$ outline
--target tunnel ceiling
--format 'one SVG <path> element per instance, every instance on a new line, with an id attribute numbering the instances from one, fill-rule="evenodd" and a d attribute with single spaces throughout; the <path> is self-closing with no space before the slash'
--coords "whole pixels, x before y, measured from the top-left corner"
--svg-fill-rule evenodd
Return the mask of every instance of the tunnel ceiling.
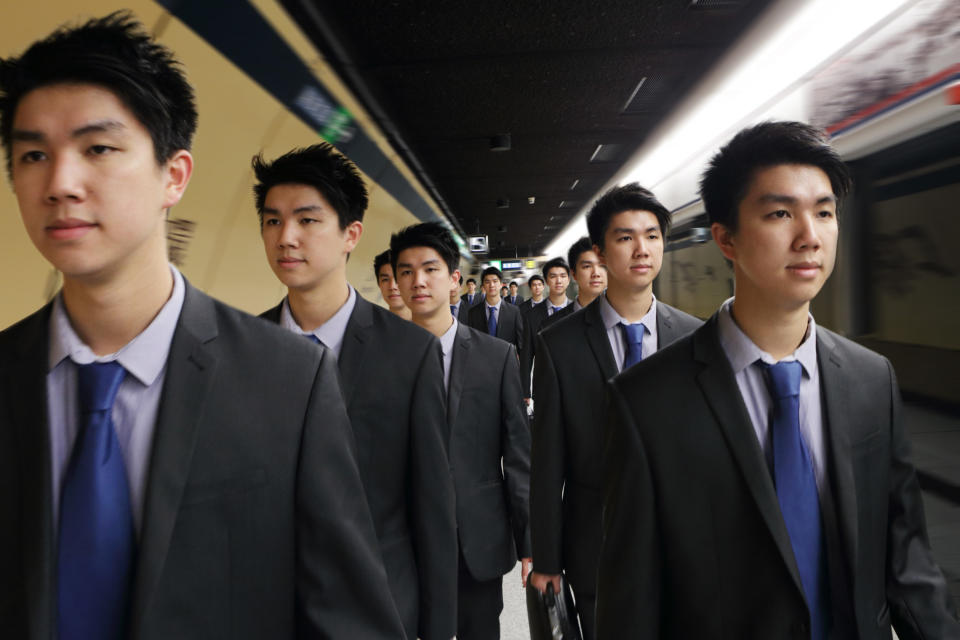
<path id="1" fill-rule="evenodd" d="M 464 233 L 489 235 L 492 259 L 538 254 L 623 165 L 644 140 L 772 0 L 604 0 L 584 2 L 526 0 L 515 2 L 372 0 L 283 0 L 283 5 L 381 126 L 388 138 Z M 510 134 L 510 151 L 491 151 L 491 136 Z"/>

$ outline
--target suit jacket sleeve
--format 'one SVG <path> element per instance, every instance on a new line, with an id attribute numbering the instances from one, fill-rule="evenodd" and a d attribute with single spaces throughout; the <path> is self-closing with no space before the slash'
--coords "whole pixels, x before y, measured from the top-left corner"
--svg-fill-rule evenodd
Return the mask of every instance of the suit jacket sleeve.
<path id="1" fill-rule="evenodd" d="M 562 500 L 566 463 L 566 438 L 559 383 L 550 352 L 542 336 L 537 336 L 537 362 L 534 372 L 534 392 L 538 398 L 532 427 L 530 509 L 532 546 L 534 567 L 539 573 L 560 574 L 562 567 L 562 541 L 563 527 Z"/>
<path id="2" fill-rule="evenodd" d="M 629 408 L 616 386 L 611 384 L 609 390 L 608 422 L 604 434 L 603 465 L 603 524 L 604 538 L 601 547 L 598 567 L 596 605 L 596 639 L 622 638 L 625 633 L 642 633 L 647 637 L 659 637 L 660 558 L 655 498 L 643 444 Z"/>
<path id="3" fill-rule="evenodd" d="M 520 310 L 515 308 L 515 333 L 516 347 L 518 352 L 522 351 L 524 347 L 524 324 L 523 314 L 518 311 Z"/>
<path id="4" fill-rule="evenodd" d="M 927 535 L 921 494 L 914 468 L 909 460 L 910 446 L 903 429 L 901 401 L 893 369 L 887 361 L 892 406 L 891 463 L 888 515 L 887 597 L 894 628 L 901 640 L 924 640 L 932 638 L 953 639 L 960 638 L 960 625 L 956 620 L 951 599 L 941 572 L 933 559 Z"/>
<path id="5" fill-rule="evenodd" d="M 502 403 L 501 414 L 503 470 L 506 484 L 511 519 L 518 557 L 523 558 L 531 557 L 529 533 L 530 436 L 530 432 L 521 395 L 519 365 L 515 350 L 512 346 L 508 349 L 503 368 L 501 395 Z"/>
<path id="6" fill-rule="evenodd" d="M 441 348 L 438 341 L 433 340 L 419 363 L 411 407 L 411 442 L 412 526 L 420 578 L 420 607 L 419 634 L 426 640 L 454 637 L 456 630 L 456 606 L 458 558 L 454 492 L 447 454 L 448 433 Z"/>
<path id="7" fill-rule="evenodd" d="M 327 637 L 334 638 L 353 637 L 395 639 L 403 636 L 403 627 L 392 599 L 372 520 L 360 477 L 352 431 L 340 391 L 335 362 L 330 352 L 324 350 L 305 419 L 298 471 L 297 512 L 297 588 L 298 636 L 306 638 Z"/>
<path id="8" fill-rule="evenodd" d="M 525 318 L 523 325 L 523 348 L 518 351 L 520 363 L 520 369 L 522 393 L 524 398 L 533 398 L 531 386 L 531 373 L 535 347 L 536 343 L 536 336 L 532 335 L 533 322 L 531 322 L 529 318 Z"/>

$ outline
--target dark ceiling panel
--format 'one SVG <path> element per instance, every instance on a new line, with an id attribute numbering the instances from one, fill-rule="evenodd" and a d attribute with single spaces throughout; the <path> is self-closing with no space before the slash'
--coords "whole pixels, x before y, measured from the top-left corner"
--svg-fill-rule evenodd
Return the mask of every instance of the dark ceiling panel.
<path id="1" fill-rule="evenodd" d="M 472 2 L 461 0 L 354 0 L 346 4 L 308 0 L 283 0 L 283 4 L 378 121 L 394 145 L 419 173 L 448 214 L 466 234 L 479 231 L 490 236 L 493 257 L 538 253 L 582 207 L 589 203 L 642 142 L 772 0 L 667 0 L 655 2 L 616 0 L 582 3 L 543 0 Z M 511 133 L 510 151 L 490 151 L 490 136 Z M 508 199 L 508 208 L 496 206 Z"/>

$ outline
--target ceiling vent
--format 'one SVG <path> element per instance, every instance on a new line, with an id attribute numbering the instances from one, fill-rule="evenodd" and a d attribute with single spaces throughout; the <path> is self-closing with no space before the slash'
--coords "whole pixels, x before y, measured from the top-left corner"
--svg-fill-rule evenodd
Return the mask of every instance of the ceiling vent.
<path id="1" fill-rule="evenodd" d="M 510 200 L 507 198 L 500 198 L 496 200 L 496 207 L 502 209 L 509 208 L 510 204 Z"/>
<path id="2" fill-rule="evenodd" d="M 510 151 L 512 144 L 511 134 L 507 133 L 508 134 L 500 134 L 489 137 L 489 145 L 490 151 L 499 152 Z"/>

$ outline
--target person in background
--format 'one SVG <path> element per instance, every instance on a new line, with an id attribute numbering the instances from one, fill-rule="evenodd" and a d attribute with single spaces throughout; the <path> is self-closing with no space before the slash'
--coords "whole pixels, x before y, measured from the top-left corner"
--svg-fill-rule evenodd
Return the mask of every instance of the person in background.
<path id="1" fill-rule="evenodd" d="M 502 274 L 498 268 L 492 266 L 483 270 L 481 278 L 485 295 L 484 303 L 475 305 L 469 310 L 468 320 L 471 327 L 492 336 L 511 342 L 518 351 L 522 350 L 524 325 L 519 309 L 515 306 L 504 303 L 501 297 Z"/>
<path id="2" fill-rule="evenodd" d="M 525 316 L 532 309 L 543 301 L 544 283 L 541 274 L 533 274 L 528 281 L 528 286 L 531 291 L 531 297 L 523 301 L 519 306 L 521 313 Z"/>
<path id="3" fill-rule="evenodd" d="M 532 369 L 536 353 L 536 337 L 539 333 L 544 322 L 549 318 L 571 304 L 566 295 L 566 291 L 570 281 L 568 264 L 559 256 L 546 262 L 541 269 L 548 288 L 548 296 L 543 304 L 535 307 L 526 315 L 525 320 L 524 350 L 520 353 L 522 382 L 525 393 L 525 402 L 529 405 L 533 396 L 530 383 Z"/>
<path id="4" fill-rule="evenodd" d="M 601 264 L 589 238 L 585 236 L 576 241 L 570 248 L 568 252 L 568 263 L 573 270 L 573 278 L 578 286 L 577 296 L 571 303 L 542 322 L 541 331 L 553 323 L 583 308 L 595 300 L 605 289 L 607 284 L 606 267 Z"/>
<path id="5" fill-rule="evenodd" d="M 611 189 L 595 202 L 586 217 L 593 250 L 607 269 L 607 291 L 586 307 L 539 333 L 533 386 L 537 405 L 532 426 L 531 523 L 534 569 L 530 580 L 542 592 L 550 582 L 559 590 L 560 574 L 564 573 L 574 593 L 585 638 L 593 638 L 597 564 L 602 540 L 601 491 L 605 471 L 601 456 L 607 380 L 699 327 L 701 321 L 654 298 L 653 283 L 660 270 L 671 214 L 649 191 L 633 183 Z M 644 636 L 647 627 L 620 627 L 620 633 L 632 628 Z M 638 399 L 656 395 L 659 391 L 636 392 Z"/>
<path id="6" fill-rule="evenodd" d="M 270 162 L 258 155 L 253 159 L 255 200 L 266 256 L 277 277 L 287 286 L 288 294 L 280 304 L 261 315 L 299 336 L 324 345 L 336 356 L 347 412 L 356 438 L 360 471 L 394 600 L 408 638 L 449 640 L 456 632 L 457 545 L 453 485 L 446 454 L 447 429 L 444 412 L 436 410 L 445 402 L 440 344 L 431 334 L 362 298 L 346 280 L 347 259 L 360 240 L 368 198 L 365 185 L 356 167 L 330 144 L 322 143 L 291 151 Z"/>
<path id="7" fill-rule="evenodd" d="M 467 303 L 468 307 L 478 304 L 483 300 L 483 293 L 477 291 L 477 284 L 475 278 L 469 278 L 467 281 L 467 292 L 460 297 Z"/>
<path id="8" fill-rule="evenodd" d="M 392 313 L 406 320 L 411 320 L 411 313 L 404 303 L 397 286 L 391 262 L 390 250 L 388 249 L 376 256 L 374 260 L 374 272 L 383 299 Z"/>
<path id="9" fill-rule="evenodd" d="M 465 324 L 467 323 L 469 308 L 469 304 L 461 299 L 459 292 L 463 282 L 462 274 L 457 283 L 452 286 L 449 295 L 449 305 L 452 317 L 456 318 L 460 323 Z"/>
<path id="10" fill-rule="evenodd" d="M 518 291 L 519 285 L 513 280 L 509 285 L 509 293 L 506 299 L 511 304 L 515 305 L 519 305 L 523 303 L 524 299 L 518 295 Z"/>
<path id="11" fill-rule="evenodd" d="M 443 350 L 447 392 L 450 462 L 456 490 L 459 545 L 458 613 L 457 638 L 461 640 L 492 640 L 500 637 L 499 618 L 503 605 L 503 576 L 515 566 L 518 557 L 522 559 L 521 581 L 525 584 L 530 565 L 528 518 L 529 457 L 529 430 L 520 399 L 519 366 L 514 346 L 463 325 L 449 313 L 446 299 L 460 278 L 458 246 L 450 232 L 440 223 L 424 223 L 405 228 L 391 237 L 391 248 L 400 289 L 417 325 L 433 333 L 440 340 Z"/>
<path id="12" fill-rule="evenodd" d="M 46 260 L 64 276 L 62 288 L 48 305 L 0 334 L 0 618 L 4 637 L 117 640 L 122 638 L 199 640 L 226 634 L 238 639 L 322 637 L 397 639 L 404 631 L 391 598 L 331 353 L 204 295 L 168 262 L 167 217 L 186 191 L 195 164 L 190 151 L 197 120 L 193 90 L 170 50 L 154 41 L 129 13 L 119 12 L 59 29 L 18 56 L 0 60 L 0 138 L 27 235 Z"/>

